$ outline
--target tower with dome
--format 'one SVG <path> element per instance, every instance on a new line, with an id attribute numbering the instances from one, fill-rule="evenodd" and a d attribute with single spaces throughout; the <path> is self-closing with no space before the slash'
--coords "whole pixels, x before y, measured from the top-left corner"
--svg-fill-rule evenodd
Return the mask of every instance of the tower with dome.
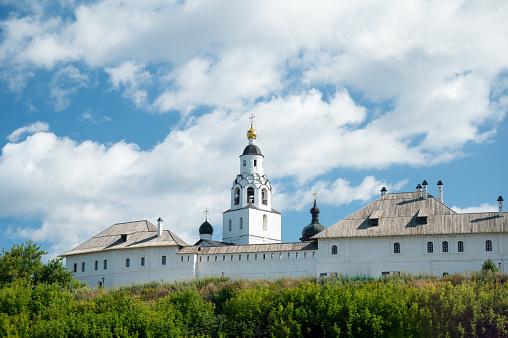
<path id="1" fill-rule="evenodd" d="M 281 214 L 272 208 L 272 187 L 267 177 L 264 173 L 263 163 L 264 159 L 260 149 L 255 143 L 257 137 L 257 133 L 254 128 L 254 118 L 251 114 L 250 123 L 250 128 L 247 133 L 248 144 L 239 158 L 240 160 L 239 173 L 233 182 L 231 190 L 231 204 L 229 209 L 223 213 L 223 242 L 235 244 L 256 244 L 281 243 Z"/>

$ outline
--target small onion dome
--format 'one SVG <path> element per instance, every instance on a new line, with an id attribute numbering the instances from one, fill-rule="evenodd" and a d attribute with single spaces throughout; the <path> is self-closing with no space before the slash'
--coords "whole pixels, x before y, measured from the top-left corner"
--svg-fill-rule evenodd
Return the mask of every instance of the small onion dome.
<path id="1" fill-rule="evenodd" d="M 500 202 L 504 201 L 502 197 L 503 196 L 499 196 L 498 200 L 496 201 Z"/>
<path id="2" fill-rule="evenodd" d="M 316 204 L 316 200 L 314 200 L 314 204 L 312 208 L 311 207 L 310 212 L 312 215 L 312 222 L 304 228 L 302 232 L 302 236 L 300 239 L 301 241 L 305 241 L 310 239 L 313 236 L 317 234 L 325 229 L 325 227 L 319 223 L 319 219 L 318 219 L 320 211 Z"/>
<path id="3" fill-rule="evenodd" d="M 439 180 L 437 184 L 438 186 L 442 186 L 443 184 L 441 180 Z"/>
<path id="4" fill-rule="evenodd" d="M 253 138 L 251 139 L 256 139 L 257 137 L 257 132 L 254 130 L 253 125 L 251 122 L 251 127 L 248 131 L 247 134 L 247 138 L 249 139 Z"/>
<path id="5" fill-rule="evenodd" d="M 421 189 L 422 187 L 419 183 L 416 187 L 416 189 Z"/>
<path id="6" fill-rule="evenodd" d="M 213 227 L 208 221 L 204 221 L 199 228 L 199 233 L 200 235 L 204 234 L 208 234 L 213 235 Z"/>
<path id="7" fill-rule="evenodd" d="M 427 186 L 428 184 L 426 180 L 425 179 L 422 183 L 422 186 Z"/>

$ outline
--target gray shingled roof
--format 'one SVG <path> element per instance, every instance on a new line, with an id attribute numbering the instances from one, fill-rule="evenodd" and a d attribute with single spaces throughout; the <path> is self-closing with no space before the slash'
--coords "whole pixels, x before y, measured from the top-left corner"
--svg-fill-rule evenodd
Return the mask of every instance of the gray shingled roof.
<path id="1" fill-rule="evenodd" d="M 422 199 L 423 192 L 412 192 L 408 193 L 394 193 L 383 196 L 331 226 L 312 238 L 338 238 L 361 237 L 423 235 L 462 234 L 481 233 L 499 233 L 508 231 L 508 215 L 499 218 L 498 212 L 476 213 L 458 214 L 429 194 L 426 200 Z M 369 218 L 373 215 L 379 215 L 382 210 L 378 226 L 370 226 Z M 417 216 L 422 217 L 428 217 L 427 224 L 418 224 Z"/>
<path id="2" fill-rule="evenodd" d="M 116 250 L 134 248 L 153 247 L 176 246 L 187 246 L 187 244 L 172 232 L 168 230 L 163 231 L 161 236 L 157 238 L 157 227 L 148 221 L 145 220 L 132 222 L 115 224 L 100 233 L 84 243 L 61 256 L 69 256 L 78 254 L 89 253 L 108 250 Z M 127 233 L 127 240 L 123 243 L 120 236 Z"/>
<path id="3" fill-rule="evenodd" d="M 318 249 L 317 242 L 296 242 L 294 243 L 259 244 L 245 245 L 219 246 L 213 247 L 189 246 L 183 247 L 177 252 L 180 254 L 223 254 L 246 253 L 262 253 L 271 252 L 294 251 L 309 251 Z"/>

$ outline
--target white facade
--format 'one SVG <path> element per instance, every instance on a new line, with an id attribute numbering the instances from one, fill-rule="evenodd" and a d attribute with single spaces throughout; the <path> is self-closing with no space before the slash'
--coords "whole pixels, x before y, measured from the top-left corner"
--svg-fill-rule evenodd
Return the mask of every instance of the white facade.
<path id="1" fill-rule="evenodd" d="M 281 243 L 281 215 L 272 208 L 272 188 L 263 171 L 263 155 L 254 143 L 256 134 L 252 127 L 248 134 L 249 144 L 240 157 L 240 173 L 236 178 L 231 189 L 231 206 L 223 215 L 223 238 L 221 242 L 213 241 L 213 227 L 206 221 L 200 228 L 200 241 L 194 245 L 188 245 L 169 230 L 163 230 L 161 218 L 156 226 L 147 221 L 143 221 L 115 224 L 76 248 L 64 254 L 67 268 L 74 272 L 74 277 L 91 285 L 110 287 L 144 281 L 172 281 L 226 275 L 234 278 L 293 277 L 308 275 L 317 277 L 331 274 L 374 276 L 404 272 L 433 274 L 438 276 L 480 269 L 485 260 L 491 259 L 505 272 L 508 268 L 508 215 L 502 211 L 502 196 L 498 197 L 500 212 L 465 214 L 458 214 L 443 204 L 442 182 L 438 183 L 439 199 L 434 198 L 427 190 L 426 181 L 423 190 L 419 184 L 416 191 L 404 193 L 387 193 L 383 187 L 382 196 L 354 213 L 316 234 L 310 240 L 293 243 Z M 313 229 L 317 229 L 319 209 L 315 204 L 311 211 Z M 302 230 L 306 222 L 302 220 Z"/>

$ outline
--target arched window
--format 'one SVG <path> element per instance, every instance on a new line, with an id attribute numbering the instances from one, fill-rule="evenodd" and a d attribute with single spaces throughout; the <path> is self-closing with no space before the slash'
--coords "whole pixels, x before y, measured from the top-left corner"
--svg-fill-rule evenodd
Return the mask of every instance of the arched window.
<path id="1" fill-rule="evenodd" d="M 274 259 L 274 253 L 271 253 L 271 259 Z"/>
<path id="2" fill-rule="evenodd" d="M 246 164 L 246 160 L 243 160 L 243 165 L 245 168 Z"/>
<path id="3" fill-rule="evenodd" d="M 335 245 L 334 244 L 331 248 L 331 254 L 333 255 L 337 255 L 337 246 Z"/>
<path id="4" fill-rule="evenodd" d="M 400 253 L 400 243 L 396 242 L 394 244 L 394 250 L 393 252 L 397 254 Z"/>
<path id="5" fill-rule="evenodd" d="M 234 193 L 234 205 L 238 205 L 239 203 L 240 196 L 240 192 L 239 188 L 235 188 Z"/>
<path id="6" fill-rule="evenodd" d="M 458 241 L 458 252 L 464 252 L 464 245 L 463 241 Z"/>
<path id="7" fill-rule="evenodd" d="M 263 216 L 263 230 L 266 231 L 268 230 L 267 220 L 267 216 L 265 213 Z"/>
<path id="8" fill-rule="evenodd" d="M 257 166 L 257 161 L 258 160 L 254 159 L 254 166 Z"/>
<path id="9" fill-rule="evenodd" d="M 486 243 L 486 251 L 492 251 L 492 242 L 491 240 L 487 240 Z"/>
<path id="10" fill-rule="evenodd" d="M 262 194 L 261 196 L 262 200 L 262 204 L 265 205 L 267 205 L 267 191 L 264 187 L 262 190 Z"/>
<path id="11" fill-rule="evenodd" d="M 243 219 L 244 218 L 240 217 L 239 226 L 240 229 L 243 229 Z"/>
<path id="12" fill-rule="evenodd" d="M 228 223 L 229 227 L 229 231 L 232 231 L 232 222 L 230 218 Z"/>
<path id="13" fill-rule="evenodd" d="M 443 241 L 442 244 L 442 252 L 444 253 L 448 252 L 448 243 L 447 241 Z"/>
<path id="14" fill-rule="evenodd" d="M 427 245 L 427 253 L 433 253 L 433 242 L 428 242 Z"/>
<path id="15" fill-rule="evenodd" d="M 254 188 L 252 187 L 248 187 L 247 190 L 247 202 L 250 203 L 254 203 Z"/>

